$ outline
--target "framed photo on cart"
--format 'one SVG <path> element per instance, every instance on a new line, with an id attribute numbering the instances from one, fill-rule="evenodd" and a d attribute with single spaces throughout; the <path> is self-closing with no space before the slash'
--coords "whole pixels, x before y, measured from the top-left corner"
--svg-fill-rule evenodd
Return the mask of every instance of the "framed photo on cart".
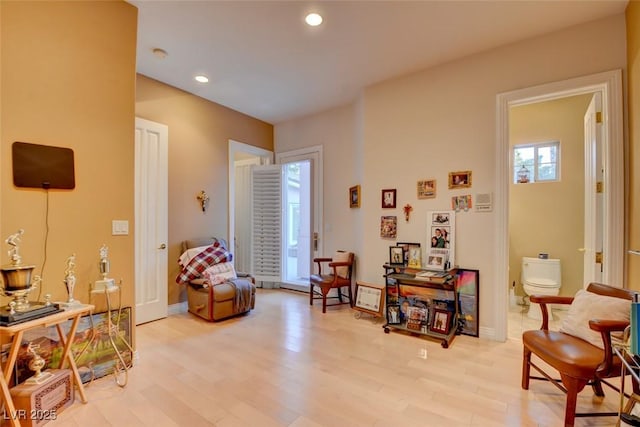
<path id="1" fill-rule="evenodd" d="M 384 302 L 384 286 L 380 285 L 357 281 L 356 284 L 354 309 L 380 317 L 383 315 Z"/>
<path id="2" fill-rule="evenodd" d="M 431 325 L 431 331 L 445 335 L 449 333 L 450 328 L 450 324 L 452 313 L 448 311 L 439 309 L 434 309 L 433 319 Z"/>
<path id="3" fill-rule="evenodd" d="M 400 246 L 391 246 L 389 247 L 390 255 L 389 264 L 392 265 L 404 265 L 404 257 L 403 248 Z"/>
<path id="4" fill-rule="evenodd" d="M 401 324 L 400 311 L 400 305 L 398 304 L 389 304 L 387 307 L 387 323 L 392 325 L 395 324 Z"/>
<path id="5" fill-rule="evenodd" d="M 409 256 L 409 248 L 413 246 L 414 247 L 419 247 L 422 245 L 419 243 L 400 242 L 396 243 L 396 246 L 402 247 L 403 251 L 403 263 L 408 266 Z"/>
<path id="6" fill-rule="evenodd" d="M 419 246 L 410 246 L 409 249 L 408 267 L 415 268 L 421 268 L 422 264 L 422 258 L 421 247 Z"/>
<path id="7" fill-rule="evenodd" d="M 382 192 L 382 208 L 396 208 L 396 189 L 383 189 Z"/>

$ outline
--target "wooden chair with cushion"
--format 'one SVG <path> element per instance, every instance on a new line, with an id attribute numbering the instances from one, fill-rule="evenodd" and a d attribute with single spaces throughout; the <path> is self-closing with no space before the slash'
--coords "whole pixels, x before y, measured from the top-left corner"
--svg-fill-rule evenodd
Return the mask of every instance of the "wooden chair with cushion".
<path id="1" fill-rule="evenodd" d="M 340 301 L 329 305 L 349 304 L 353 306 L 352 289 L 352 275 L 354 263 L 354 254 L 351 252 L 337 251 L 333 258 L 313 258 L 318 267 L 318 274 L 311 275 L 310 280 L 310 305 L 313 305 L 313 299 L 322 299 L 322 312 L 326 314 L 327 299 L 337 299 Z M 328 295 L 331 289 L 337 289 L 337 296 L 328 297 Z M 325 270 L 326 274 L 323 274 L 322 265 L 328 263 L 329 272 Z M 347 287 L 348 297 L 342 294 L 342 288 Z M 343 298 L 348 298 L 348 301 L 343 301 Z M 314 288 L 319 288 L 319 291 Z"/>
<path id="2" fill-rule="evenodd" d="M 617 412 L 576 413 L 577 396 L 587 385 L 591 385 L 597 397 L 604 397 L 603 383 L 618 391 L 618 388 L 605 379 L 621 376 L 621 362 L 612 349 L 612 344 L 621 343 L 623 331 L 629 325 L 630 307 L 635 292 L 598 283 L 590 283 L 585 290 L 581 289 L 574 297 L 531 295 L 530 302 L 540 304 L 543 316 L 541 329 L 525 331 L 522 336 L 523 346 L 522 388 L 528 391 L 530 379 L 545 380 L 550 382 L 566 393 L 565 426 L 573 426 L 577 416 L 618 416 Z M 571 304 L 566 316 L 558 331 L 549 331 L 548 304 Z M 559 373 L 561 379 L 555 379 L 531 359 L 533 354 Z M 531 376 L 531 366 L 544 377 Z"/>

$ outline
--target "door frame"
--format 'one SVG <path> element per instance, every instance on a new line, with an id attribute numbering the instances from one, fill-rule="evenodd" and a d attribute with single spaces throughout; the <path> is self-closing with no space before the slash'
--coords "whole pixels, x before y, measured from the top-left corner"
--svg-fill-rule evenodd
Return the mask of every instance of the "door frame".
<path id="1" fill-rule="evenodd" d="M 624 286 L 624 250 L 626 239 L 624 231 L 625 225 L 624 202 L 625 193 L 624 162 L 623 102 L 622 73 L 620 69 L 536 86 L 499 94 L 496 98 L 496 144 L 495 221 L 496 238 L 495 259 L 495 283 L 492 296 L 496 309 L 494 313 L 494 339 L 500 341 L 505 341 L 507 337 L 508 289 L 509 244 L 508 239 L 509 179 L 510 173 L 509 120 L 509 107 L 582 94 L 600 92 L 602 96 L 603 136 L 603 145 L 605 156 L 604 180 L 606 187 L 603 213 L 605 230 L 605 235 L 603 241 L 605 269 L 603 281 Z"/>

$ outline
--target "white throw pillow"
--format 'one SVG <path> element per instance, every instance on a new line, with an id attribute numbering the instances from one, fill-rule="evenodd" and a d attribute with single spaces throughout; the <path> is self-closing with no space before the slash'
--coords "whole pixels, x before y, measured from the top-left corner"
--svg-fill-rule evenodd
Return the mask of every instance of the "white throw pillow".
<path id="1" fill-rule="evenodd" d="M 237 276 L 233 264 L 230 262 L 224 262 L 212 266 L 207 268 L 203 273 L 204 276 L 207 280 L 210 285 L 214 285 L 226 282 L 228 280 L 237 278 Z"/>
<path id="2" fill-rule="evenodd" d="M 601 333 L 593 330 L 589 327 L 589 320 L 597 319 L 608 320 L 621 320 L 630 321 L 630 315 L 631 301 L 625 299 L 600 295 L 582 289 L 577 292 L 573 301 L 571 304 L 566 317 L 562 322 L 559 329 L 560 331 L 580 338 L 600 348 L 603 348 Z M 622 343 L 622 333 L 612 333 L 612 341 L 615 343 Z"/>
<path id="3" fill-rule="evenodd" d="M 350 253 L 348 252 L 343 252 L 337 251 L 332 259 L 333 262 L 347 262 L 349 261 Z M 338 266 L 340 267 L 336 267 L 336 272 L 339 277 L 343 278 L 347 278 L 348 272 L 348 267 L 346 266 Z"/>

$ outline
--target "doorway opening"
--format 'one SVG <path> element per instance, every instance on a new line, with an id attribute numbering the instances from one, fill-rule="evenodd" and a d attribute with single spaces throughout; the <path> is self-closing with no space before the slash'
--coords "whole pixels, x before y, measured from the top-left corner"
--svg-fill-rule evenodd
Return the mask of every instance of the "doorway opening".
<path id="1" fill-rule="evenodd" d="M 603 260 L 603 281 L 623 285 L 623 276 L 624 220 L 624 171 L 623 156 L 624 148 L 623 133 L 622 80 L 621 70 L 606 72 L 538 86 L 497 95 L 496 183 L 495 226 L 497 235 L 495 264 L 496 284 L 493 290 L 493 299 L 496 305 L 494 338 L 499 341 L 505 341 L 507 336 L 509 297 L 509 186 L 512 169 L 510 160 L 509 133 L 509 112 L 511 107 L 582 94 L 597 93 L 602 101 L 602 147 L 604 159 L 604 169 L 602 178 L 606 189 L 602 198 L 602 220 L 603 226 L 602 245 L 606 254 Z"/>

